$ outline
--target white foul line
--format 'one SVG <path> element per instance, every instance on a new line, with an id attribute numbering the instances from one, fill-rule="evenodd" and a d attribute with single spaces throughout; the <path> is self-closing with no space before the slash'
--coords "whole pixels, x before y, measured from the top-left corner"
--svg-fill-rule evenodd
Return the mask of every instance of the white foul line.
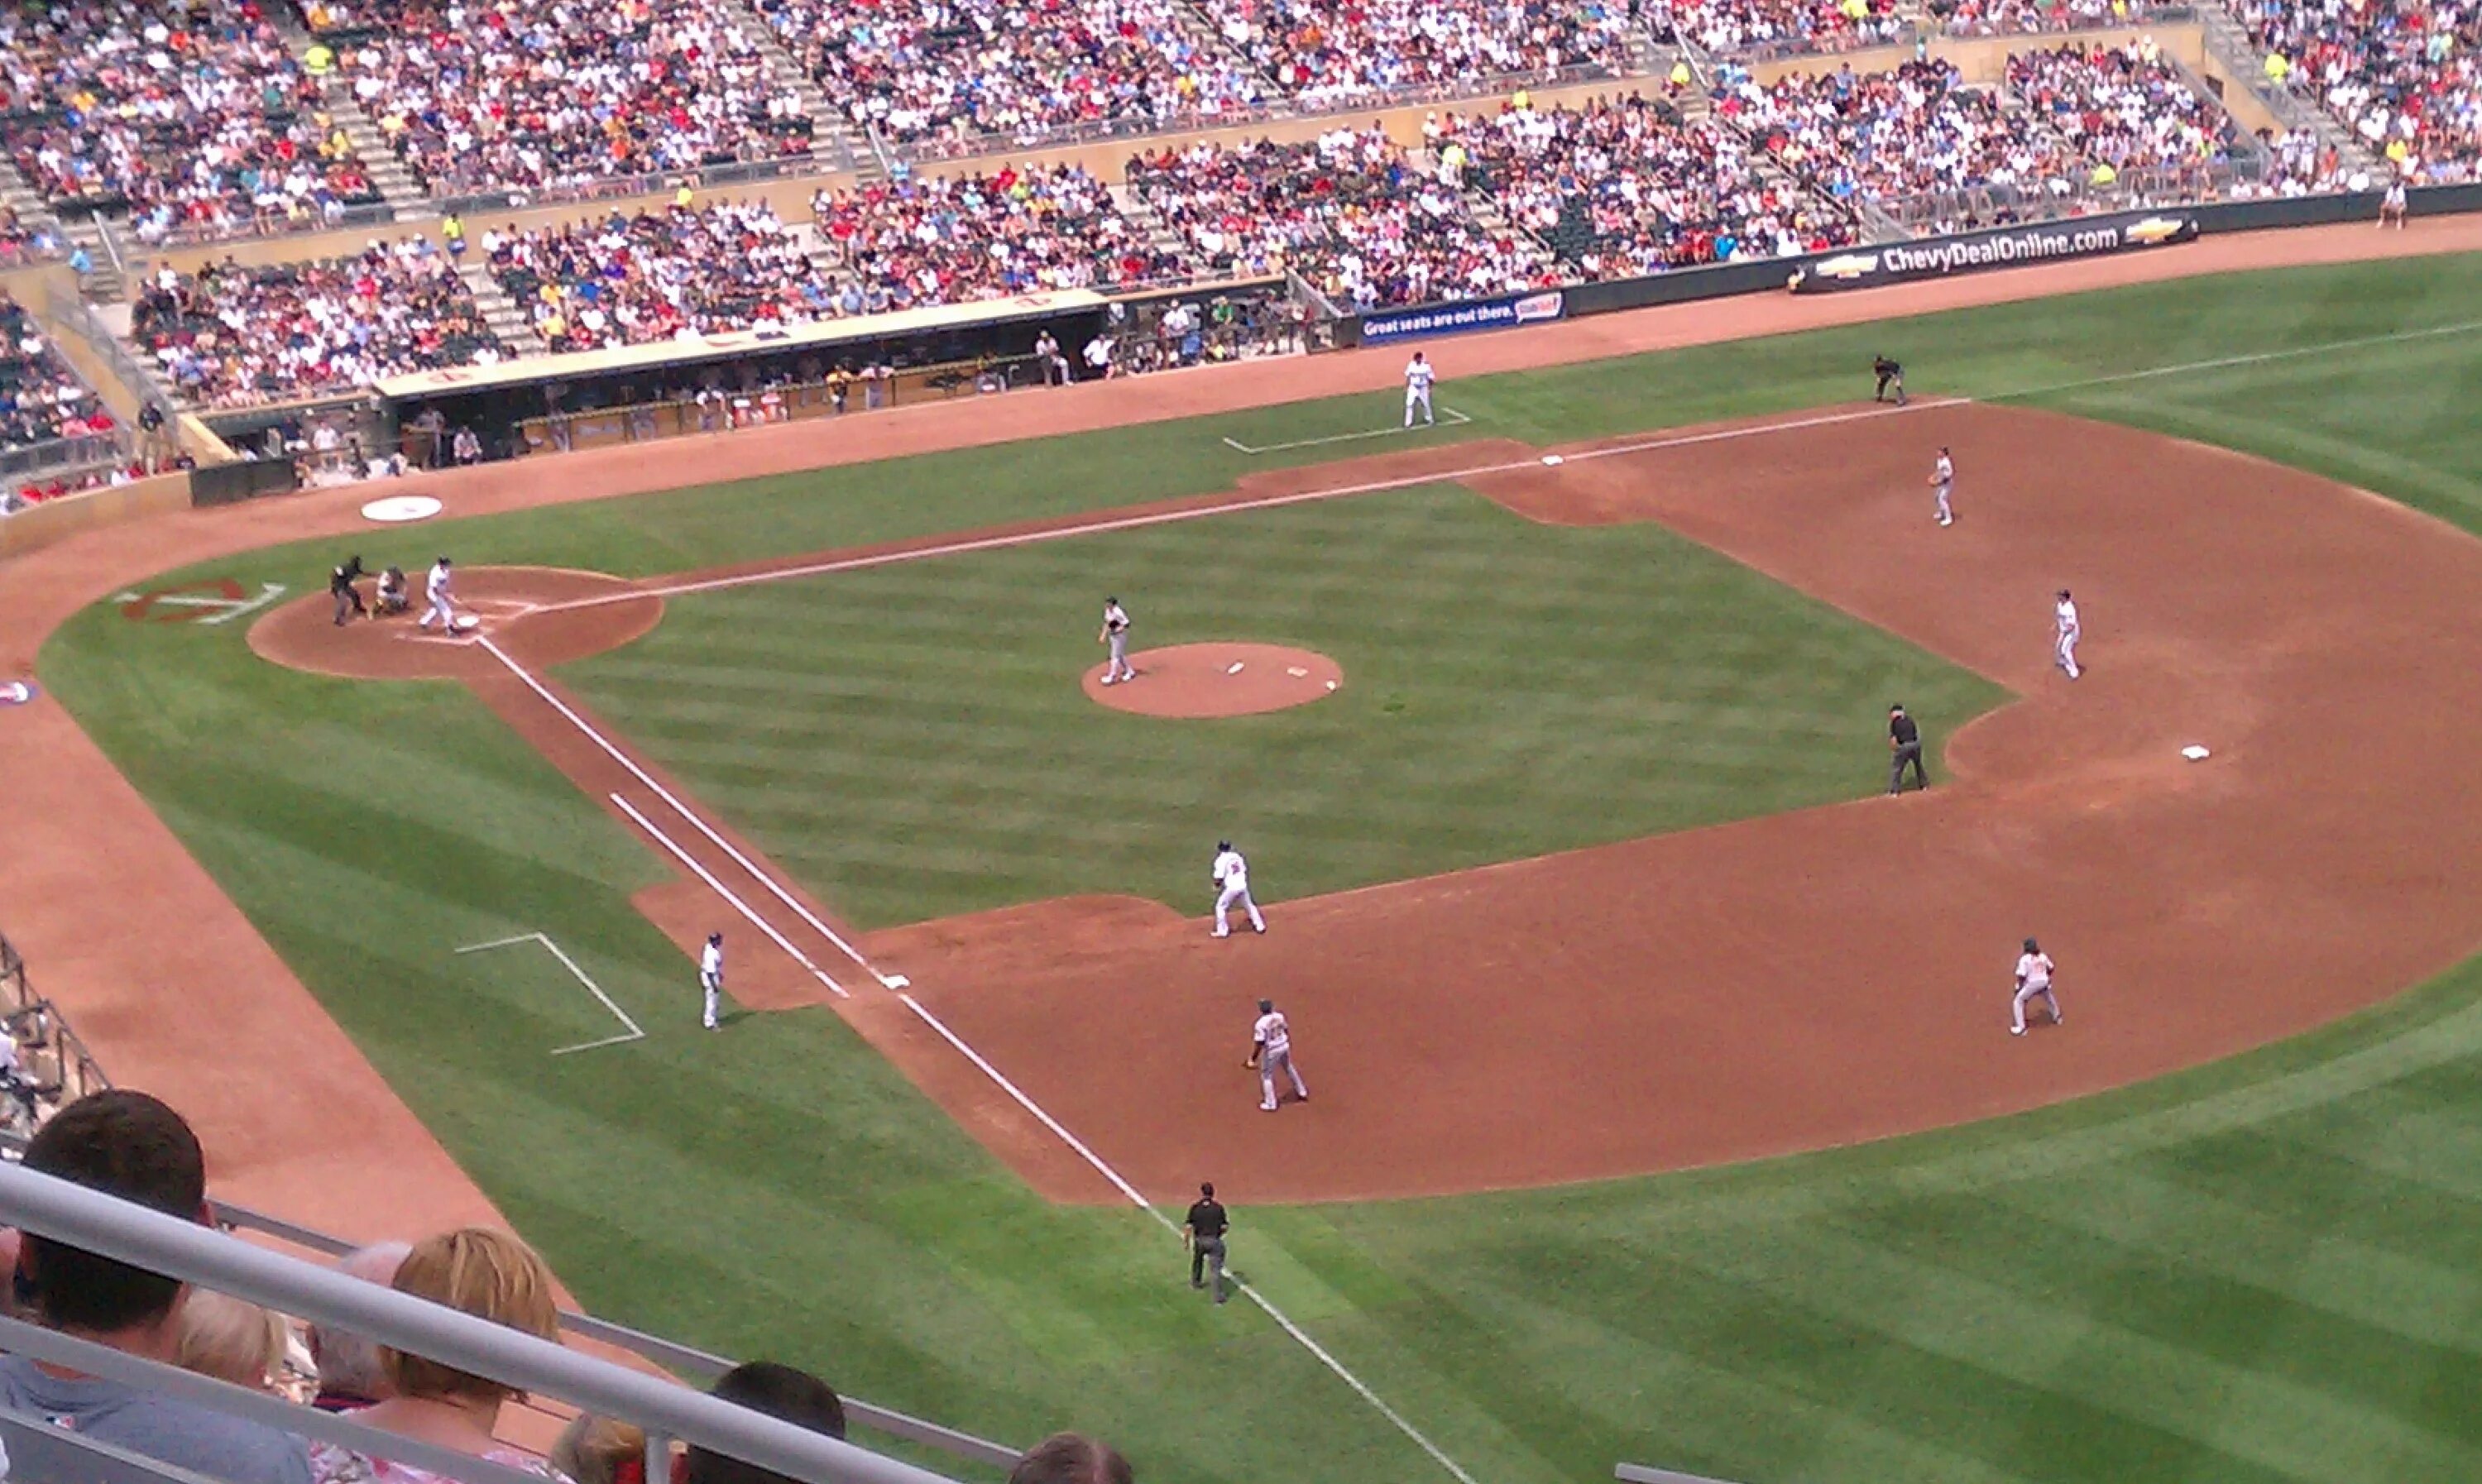
<path id="1" fill-rule="evenodd" d="M 1137 1207 L 1172 1234 L 1179 1235 L 1179 1229 L 1115 1170 L 910 994 L 899 994 L 902 1002 L 1019 1105 L 1064 1142 Z M 1471 1475 L 1386 1402 L 1247 1281 L 1234 1276 L 1230 1280 L 1239 1290 L 1358 1395 L 1462 1484 L 1476 1484 Z"/>
<path id="2" fill-rule="evenodd" d="M 1282 451 L 1371 438 L 1410 434 L 1415 431 L 1415 426 L 1410 423 L 1402 427 L 1389 426 L 1374 430 L 1356 432 L 1259 445 L 1248 445 L 1227 436 L 1220 440 L 1241 454 L 1254 456 Z M 1425 422 L 1422 428 L 1462 426 L 1473 422 L 1471 415 L 1444 406 L 1438 423 Z"/>
<path id="3" fill-rule="evenodd" d="M 707 823 L 487 636 L 480 636 L 478 643 L 525 685 L 708 839 L 725 852 L 753 879 L 856 964 L 886 987 L 895 988 L 894 976 L 883 974 L 858 950 Z M 552 604 L 542 611 L 554 611 L 564 605 Z"/>
<path id="4" fill-rule="evenodd" d="M 2482 321 L 2469 321 L 2435 327 L 2346 339 L 2275 351 L 2234 356 L 2065 382 L 2015 391 L 1991 394 L 1982 400 L 2004 401 L 2201 371 L 2223 369 L 2339 351 L 2482 331 Z"/>
<path id="5" fill-rule="evenodd" d="M 549 936 L 541 932 L 533 932 L 456 948 L 455 953 L 462 955 L 502 948 L 529 942 L 541 943 L 626 1028 L 624 1034 L 557 1048 L 548 1054 L 556 1056 L 632 1042 L 645 1038 L 645 1032 Z"/>
<path id="6" fill-rule="evenodd" d="M 611 793 L 607 798 L 648 835 L 787 954 L 840 997 L 849 997 L 848 992 L 816 966 L 814 962 L 695 860 L 619 793 Z"/>
<path id="7" fill-rule="evenodd" d="M 1023 533 L 971 539 L 734 575 L 626 590 L 545 604 L 541 611 L 550 613 L 726 590 L 1162 525 L 1246 512 L 1277 509 L 1358 495 L 1541 468 L 1539 456 L 1523 459 L 1377 480 L 1319 490 L 1243 498 L 1164 512 L 1103 518 Z M 1928 398 L 1903 406 L 1885 406 L 1819 414 L 1782 422 L 1651 438 L 1566 455 L 1566 462 L 1572 463 L 1969 405 L 1971 398 Z"/>

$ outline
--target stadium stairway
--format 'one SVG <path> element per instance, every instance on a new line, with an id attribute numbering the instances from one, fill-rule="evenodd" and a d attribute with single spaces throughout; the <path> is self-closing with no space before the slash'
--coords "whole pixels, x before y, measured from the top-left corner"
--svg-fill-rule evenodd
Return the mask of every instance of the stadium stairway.
<path id="1" fill-rule="evenodd" d="M 2207 51 L 2227 74 L 2241 81 L 2287 127 L 2310 130 L 2321 144 L 2335 149 L 2341 163 L 2381 175 L 2384 167 L 2350 130 L 2321 107 L 2267 81 L 2261 55 L 2233 16 L 2221 3 L 2199 6 Z"/>
<path id="2" fill-rule="evenodd" d="M 535 331 L 532 321 L 481 262 L 460 262 L 457 270 L 473 296 L 488 327 L 514 356 L 522 357 L 547 355 L 549 347 Z"/>
<path id="3" fill-rule="evenodd" d="M 1145 201 L 1124 183 L 1107 182 L 1107 188 L 1114 202 L 1123 216 L 1145 232 L 1150 245 L 1158 251 L 1186 257 L 1190 250 L 1182 238 Z"/>
<path id="4" fill-rule="evenodd" d="M 392 147 L 359 105 L 342 75 L 334 72 L 320 80 L 323 111 L 350 139 L 363 167 L 392 211 L 401 214 L 426 206 L 426 196 Z M 265 13 L 297 58 L 306 53 L 315 40 L 293 5 L 270 7 Z"/>
<path id="5" fill-rule="evenodd" d="M 792 89 L 812 122 L 814 158 L 828 170 L 851 169 L 862 183 L 885 179 L 886 173 L 876 151 L 856 134 L 841 112 L 833 106 L 794 55 L 781 42 L 774 28 L 745 3 L 726 13 L 731 27 L 762 55 L 778 82 Z"/>

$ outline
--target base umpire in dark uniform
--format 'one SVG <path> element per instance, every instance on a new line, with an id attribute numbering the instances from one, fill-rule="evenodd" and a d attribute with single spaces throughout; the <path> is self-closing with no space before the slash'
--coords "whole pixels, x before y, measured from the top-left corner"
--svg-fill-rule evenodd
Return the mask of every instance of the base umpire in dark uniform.
<path id="1" fill-rule="evenodd" d="M 1216 1201 L 1213 1183 L 1204 1181 L 1200 1188 L 1201 1198 L 1189 1208 L 1183 1223 L 1184 1240 L 1190 1251 L 1193 1288 L 1205 1288 L 1205 1272 L 1212 1265 L 1215 1303 L 1227 1303 L 1225 1234 L 1229 1226 L 1227 1210 Z"/>
<path id="2" fill-rule="evenodd" d="M 1896 360 L 1878 354 L 1873 360 L 1872 368 L 1876 383 L 1873 399 L 1874 403 L 1885 401 L 1891 386 L 1894 392 L 1894 403 L 1900 407 L 1906 405 L 1907 399 L 1904 386 L 1902 367 Z"/>
<path id="3" fill-rule="evenodd" d="M 1922 747 L 1917 727 L 1900 702 L 1889 708 L 1888 735 L 1891 755 L 1891 768 L 1888 792 L 1891 795 L 1899 793 L 1906 771 L 1910 766 L 1917 788 L 1927 789 L 1927 779 L 1922 758 Z"/>

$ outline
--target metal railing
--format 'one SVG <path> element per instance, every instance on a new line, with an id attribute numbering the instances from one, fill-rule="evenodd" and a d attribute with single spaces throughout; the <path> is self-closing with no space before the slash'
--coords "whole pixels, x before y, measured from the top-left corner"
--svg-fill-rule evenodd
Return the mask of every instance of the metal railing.
<path id="1" fill-rule="evenodd" d="M 10 1035 L 22 1028 L 33 1033 L 19 1043 L 24 1050 L 48 1051 L 56 1065 L 51 1082 L 57 1082 L 57 1090 L 43 1095 L 59 1102 L 73 1101 L 89 1094 L 108 1089 L 111 1085 L 100 1065 L 56 1007 L 34 992 L 22 956 L 5 937 L 0 937 L 0 994 L 6 994 L 6 1006 L 0 1006 L 0 1018 L 5 1018 Z M 35 1079 L 39 1088 L 49 1086 L 39 1074 Z M 43 1069 L 31 1065 L 27 1071 L 40 1073 Z"/>
<path id="2" fill-rule="evenodd" d="M 0 450 L 0 479 L 13 479 L 117 464 L 126 449 L 118 433 L 90 433 Z"/>
<path id="3" fill-rule="evenodd" d="M 2038 6 L 2006 11 L 1999 16 L 1943 17 L 1933 14 L 1942 36 L 1959 39 L 2007 38 L 2014 39 L 2047 36 L 2072 37 L 2085 33 L 2158 24 L 2191 22 L 2198 18 L 2197 9 L 2189 4 L 2126 4 L 2126 14 L 2072 14 L 2056 22 Z"/>
<path id="4" fill-rule="evenodd" d="M 132 396 L 158 409 L 169 431 L 177 412 L 172 395 L 154 370 L 137 355 L 128 342 L 114 333 L 91 305 L 78 294 L 54 288 L 47 293 L 44 308 L 52 326 L 70 334 L 101 362 Z"/>
<path id="5" fill-rule="evenodd" d="M 438 212 L 463 215 L 659 194 L 687 186 L 700 190 L 713 190 L 853 170 L 850 152 L 836 134 L 821 129 L 811 136 L 811 150 L 800 154 L 760 156 L 695 168 L 602 176 L 542 185 L 524 185 L 451 180 L 428 182 L 428 206 Z"/>
<path id="6" fill-rule="evenodd" d="M 671 1443 L 680 1441 L 810 1484 L 955 1484 L 945 1476 L 686 1389 L 673 1382 L 575 1352 L 554 1342 L 245 1242 L 236 1237 L 11 1164 L 0 1163 L 0 1222 L 96 1254 L 233 1296 L 527 1392 L 642 1427 L 650 1480 L 669 1477 Z M 10 1319 L 0 1319 L 0 1348 L 94 1374 L 475 1484 L 541 1484 L 530 1475 L 213 1380 Z"/>

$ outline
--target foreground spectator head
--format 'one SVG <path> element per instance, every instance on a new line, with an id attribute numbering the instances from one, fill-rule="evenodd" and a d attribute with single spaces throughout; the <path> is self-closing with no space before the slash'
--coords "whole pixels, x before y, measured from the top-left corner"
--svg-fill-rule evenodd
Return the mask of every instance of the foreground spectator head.
<path id="1" fill-rule="evenodd" d="M 483 1228 L 465 1228 L 418 1242 L 401 1262 L 392 1284 L 397 1291 L 432 1301 L 545 1339 L 558 1338 L 558 1312 L 552 1277 L 540 1256 L 511 1233 Z M 516 1394 L 514 1388 L 384 1346 L 381 1351 L 388 1382 L 399 1398 L 456 1400 L 495 1406 Z"/>
<path id="2" fill-rule="evenodd" d="M 1133 1471 L 1127 1460 L 1109 1445 L 1075 1433 L 1062 1433 L 1048 1438 L 1024 1454 L 1011 1472 L 1008 1484 L 1133 1484 Z"/>
<path id="3" fill-rule="evenodd" d="M 825 1382 L 798 1368 L 771 1362 L 753 1362 L 735 1366 L 716 1382 L 713 1396 L 842 1441 L 846 1435 L 846 1419 L 840 1399 Z M 783 1484 L 783 1475 L 695 1446 L 688 1448 L 681 1484 Z"/>
<path id="4" fill-rule="evenodd" d="M 146 1093 L 117 1089 L 91 1095 L 62 1110 L 29 1142 L 24 1166 L 177 1218 L 204 1221 L 205 1205 L 203 1151 L 180 1114 Z M 118 1346 L 150 1353 L 170 1349 L 170 1322 L 182 1293 L 182 1283 L 28 1232 L 20 1261 L 35 1285 L 38 1314 L 50 1327 L 95 1338 L 128 1337 L 135 1342 Z"/>
<path id="5" fill-rule="evenodd" d="M 634 1425 L 592 1414 L 582 1414 L 570 1421 L 548 1453 L 546 1461 L 556 1472 L 576 1484 L 644 1484 L 645 1433 Z"/>
<path id="6" fill-rule="evenodd" d="M 342 1411 L 369 1405 L 392 1393 L 380 1345 L 365 1337 L 315 1323 L 308 1328 L 307 1342 L 317 1369 L 319 1391 L 315 1402 L 322 1410 Z M 367 1246 L 347 1255 L 337 1265 L 343 1275 L 382 1285 L 391 1285 L 411 1248 L 401 1241 Z"/>
<path id="7" fill-rule="evenodd" d="M 290 1336 L 284 1319 L 269 1310 L 221 1292 L 193 1289 L 180 1306 L 174 1363 L 183 1369 L 253 1390 L 271 1390 L 283 1363 Z"/>
<path id="8" fill-rule="evenodd" d="M 233 1484 L 312 1484 L 307 1452 L 299 1438 L 122 1383 L 42 1365 L 19 1355 L 0 1358 L 0 1408 L 44 1417 L 88 1438 Z M 92 1095 L 64 1108 L 28 1143 L 26 1167 L 183 1220 L 204 1221 L 204 1162 L 198 1139 L 176 1112 L 144 1092 L 114 1090 Z M 154 1362 L 173 1361 L 185 1285 L 28 1232 L 21 1246 L 21 1268 L 33 1281 L 39 1318 L 52 1327 Z"/>

